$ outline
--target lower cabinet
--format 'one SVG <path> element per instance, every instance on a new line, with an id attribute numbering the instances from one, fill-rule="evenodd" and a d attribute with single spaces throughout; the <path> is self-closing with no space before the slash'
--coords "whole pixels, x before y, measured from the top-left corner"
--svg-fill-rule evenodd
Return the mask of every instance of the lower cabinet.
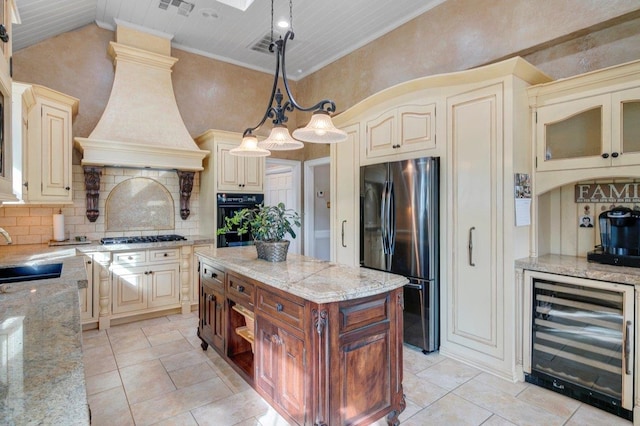
<path id="1" fill-rule="evenodd" d="M 81 321 L 83 324 L 92 322 L 96 319 L 98 314 L 97 306 L 97 298 L 94 298 L 94 283 L 100 280 L 93 277 L 98 267 L 94 267 L 93 254 L 86 254 L 84 257 L 84 261 L 87 278 L 87 286 L 79 288 L 79 297 L 80 305 Z"/>
<path id="2" fill-rule="evenodd" d="M 369 425 L 386 415 L 390 424 L 399 424 L 397 417 L 405 406 L 402 385 L 402 288 L 373 296 L 337 302 L 318 304 L 259 281 L 244 276 L 209 261 L 208 257 L 200 260 L 200 318 L 198 332 L 204 350 L 211 346 L 291 424 L 304 425 Z"/>

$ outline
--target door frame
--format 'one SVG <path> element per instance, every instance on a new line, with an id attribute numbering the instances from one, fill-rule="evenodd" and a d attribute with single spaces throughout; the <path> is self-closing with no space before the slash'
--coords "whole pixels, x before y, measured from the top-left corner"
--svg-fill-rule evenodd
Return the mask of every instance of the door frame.
<path id="1" fill-rule="evenodd" d="M 312 243 L 315 241 L 314 234 L 314 215 L 313 215 L 315 199 L 315 182 L 314 167 L 322 165 L 330 165 L 330 156 L 309 160 L 304 162 L 304 248 L 304 255 L 314 257 L 315 255 L 315 249 Z"/>
<path id="2" fill-rule="evenodd" d="M 301 232 L 299 236 L 302 240 L 300 244 L 301 249 L 304 250 L 305 239 L 304 226 L 304 212 L 302 209 L 302 170 L 301 161 L 295 160 L 291 160 L 267 157 L 265 161 L 265 175 L 279 173 L 286 169 L 290 170 L 293 176 L 294 186 L 297 190 L 296 197 L 297 201 L 295 206 L 287 206 L 287 208 L 291 208 L 300 214 L 303 223 L 302 224 Z M 268 167 L 272 165 L 277 165 L 278 167 L 270 171 Z M 263 187 L 263 193 L 266 192 Z"/>

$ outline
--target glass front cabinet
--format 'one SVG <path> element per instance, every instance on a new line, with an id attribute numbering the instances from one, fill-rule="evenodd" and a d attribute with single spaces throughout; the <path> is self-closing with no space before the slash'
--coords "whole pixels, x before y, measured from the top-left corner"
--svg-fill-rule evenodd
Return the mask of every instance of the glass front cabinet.
<path id="1" fill-rule="evenodd" d="M 631 64 L 636 70 L 632 73 L 606 80 L 607 71 L 596 72 L 543 85 L 529 92 L 534 122 L 534 137 L 536 149 L 536 171 L 544 171 L 639 165 L 640 161 L 640 62 Z"/>

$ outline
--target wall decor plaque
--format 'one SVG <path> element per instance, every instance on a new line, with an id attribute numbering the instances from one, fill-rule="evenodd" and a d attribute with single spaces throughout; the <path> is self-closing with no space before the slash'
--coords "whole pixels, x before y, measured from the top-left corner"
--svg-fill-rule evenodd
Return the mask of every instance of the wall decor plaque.
<path id="1" fill-rule="evenodd" d="M 592 183 L 588 184 L 582 183 L 575 185 L 575 203 L 636 203 L 640 202 L 640 182 L 614 183 L 604 183 Z"/>

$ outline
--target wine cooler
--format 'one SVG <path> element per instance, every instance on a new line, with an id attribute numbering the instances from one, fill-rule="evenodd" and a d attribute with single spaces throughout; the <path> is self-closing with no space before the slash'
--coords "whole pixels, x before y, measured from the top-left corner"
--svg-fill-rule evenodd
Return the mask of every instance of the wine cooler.
<path id="1" fill-rule="evenodd" d="M 537 272 L 525 271 L 525 318 L 529 318 L 529 327 L 525 327 L 524 369 L 526 381 L 555 391 L 631 420 L 633 407 L 634 339 L 634 287 L 630 286 Z"/>

